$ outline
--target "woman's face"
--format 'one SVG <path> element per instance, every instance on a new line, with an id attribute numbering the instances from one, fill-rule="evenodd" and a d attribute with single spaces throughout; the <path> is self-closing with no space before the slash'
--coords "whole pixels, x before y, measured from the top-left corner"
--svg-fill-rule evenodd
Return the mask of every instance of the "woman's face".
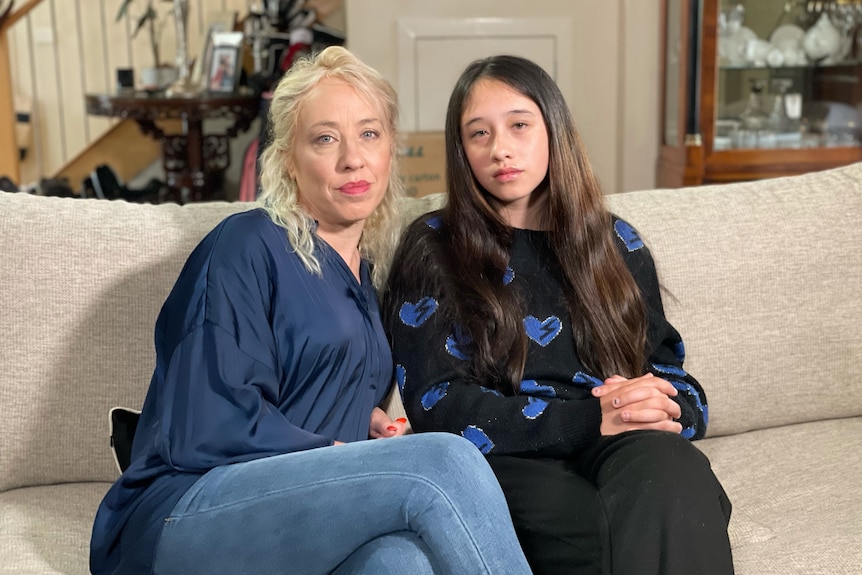
<path id="1" fill-rule="evenodd" d="M 362 97 L 353 87 L 338 79 L 322 80 L 307 96 L 298 113 L 293 156 L 288 165 L 289 173 L 297 183 L 299 202 L 319 224 L 318 231 L 335 232 L 358 226 L 359 230 L 384 198 L 389 182 L 392 142 L 392 135 L 381 111 Z"/>
<path id="2" fill-rule="evenodd" d="M 494 198 L 498 212 L 513 227 L 534 228 L 540 220 L 541 197 L 533 197 L 533 193 L 544 179 L 548 171 L 549 153 L 548 132 L 540 110 L 532 100 L 500 81 L 484 78 L 474 84 L 466 101 L 461 120 L 461 138 L 471 170 L 481 186 Z M 543 195 L 541 190 L 536 195 Z"/>

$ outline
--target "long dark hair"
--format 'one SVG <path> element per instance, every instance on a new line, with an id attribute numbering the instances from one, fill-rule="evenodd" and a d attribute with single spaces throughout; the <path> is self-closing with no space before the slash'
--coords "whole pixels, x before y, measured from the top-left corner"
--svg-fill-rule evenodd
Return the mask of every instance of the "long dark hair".
<path id="1" fill-rule="evenodd" d="M 518 390 L 527 356 L 527 338 L 522 321 L 524 305 L 516 292 L 504 285 L 503 277 L 509 261 L 514 232 L 488 201 L 488 195 L 473 175 L 462 144 L 461 125 L 463 112 L 473 87 L 480 78 L 500 81 L 533 101 L 541 111 L 549 137 L 549 165 L 546 179 L 534 193 L 547 194 L 542 218 L 563 279 L 576 350 L 585 367 L 602 378 L 615 374 L 631 377 L 642 373 L 645 360 L 646 314 L 640 293 L 614 242 L 611 217 L 562 94 L 553 79 L 538 65 L 523 58 L 503 55 L 477 60 L 468 66 L 458 80 L 449 101 L 445 126 L 448 203 L 443 212 L 443 270 L 448 278 L 457 278 L 456 296 L 447 298 L 453 308 L 450 312 L 471 338 L 471 373 L 487 385 Z"/>

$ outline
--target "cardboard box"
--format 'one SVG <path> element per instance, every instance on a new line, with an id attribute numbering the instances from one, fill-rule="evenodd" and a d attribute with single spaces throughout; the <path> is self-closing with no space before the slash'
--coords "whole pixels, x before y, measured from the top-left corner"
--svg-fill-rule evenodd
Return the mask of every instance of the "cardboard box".
<path id="1" fill-rule="evenodd" d="M 402 134 L 402 142 L 399 148 L 399 166 L 405 186 L 406 195 L 413 197 L 419 197 L 445 191 L 445 146 L 444 133 L 440 131 L 428 132 L 409 132 Z"/>

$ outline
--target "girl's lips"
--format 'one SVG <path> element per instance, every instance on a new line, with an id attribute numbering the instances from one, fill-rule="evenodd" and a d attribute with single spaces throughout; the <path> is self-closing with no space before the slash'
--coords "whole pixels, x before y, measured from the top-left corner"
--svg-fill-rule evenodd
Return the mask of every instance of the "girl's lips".
<path id="1" fill-rule="evenodd" d="M 506 169 L 501 169 L 494 173 L 494 178 L 499 181 L 506 182 L 511 180 L 518 176 L 522 171 L 517 169 L 511 168 Z"/>
<path id="2" fill-rule="evenodd" d="M 355 182 L 349 182 L 337 189 L 341 192 L 350 195 L 357 195 L 365 193 L 370 187 L 370 183 L 366 181 L 359 181 Z"/>

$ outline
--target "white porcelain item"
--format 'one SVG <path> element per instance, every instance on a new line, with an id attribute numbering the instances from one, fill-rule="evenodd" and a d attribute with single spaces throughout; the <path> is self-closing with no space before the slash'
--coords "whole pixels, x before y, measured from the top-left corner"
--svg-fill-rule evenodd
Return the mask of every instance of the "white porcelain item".
<path id="1" fill-rule="evenodd" d="M 770 35 L 769 41 L 779 49 L 783 49 L 785 45 L 801 46 L 805 35 L 805 30 L 796 25 L 790 24 L 786 24 L 777 27 Z"/>
<path id="2" fill-rule="evenodd" d="M 810 60 L 815 62 L 832 63 L 834 58 L 841 49 L 842 41 L 841 34 L 837 28 L 832 24 L 831 20 L 827 14 L 823 13 L 815 24 L 806 33 L 803 41 L 803 45 L 806 55 Z"/>

